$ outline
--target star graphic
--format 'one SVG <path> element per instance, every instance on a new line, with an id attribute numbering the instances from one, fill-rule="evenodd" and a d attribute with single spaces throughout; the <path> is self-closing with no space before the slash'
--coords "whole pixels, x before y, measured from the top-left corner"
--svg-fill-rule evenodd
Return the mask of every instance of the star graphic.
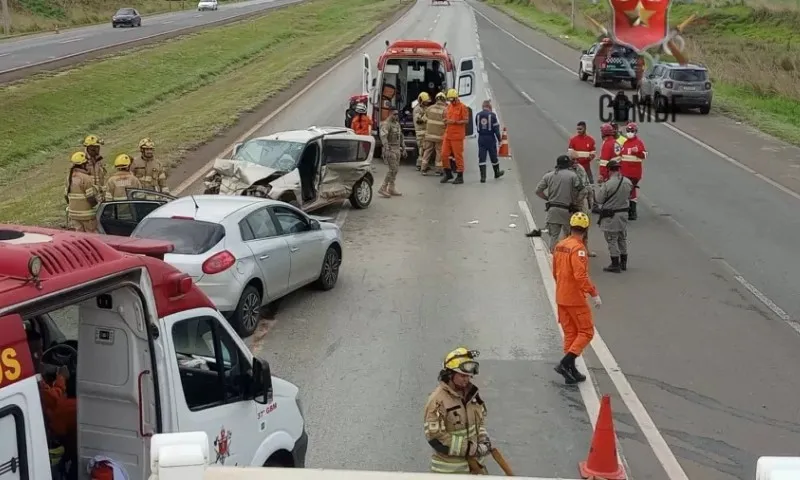
<path id="1" fill-rule="evenodd" d="M 631 26 L 648 26 L 647 22 L 651 16 L 655 13 L 655 11 L 647 10 L 645 8 L 641 2 L 641 0 L 639 0 L 634 9 L 624 12 L 627 18 L 629 19 Z"/>

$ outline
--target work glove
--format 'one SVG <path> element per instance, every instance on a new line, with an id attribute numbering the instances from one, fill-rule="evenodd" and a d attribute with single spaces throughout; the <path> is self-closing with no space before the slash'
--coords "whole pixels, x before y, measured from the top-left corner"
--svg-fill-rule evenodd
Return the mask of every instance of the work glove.
<path id="1" fill-rule="evenodd" d="M 490 449 L 488 445 L 484 443 L 474 443 L 470 442 L 467 451 L 467 456 L 474 457 L 481 457 L 485 456 L 489 453 Z"/>
<path id="2" fill-rule="evenodd" d="M 599 308 L 602 304 L 602 303 L 601 299 L 599 295 L 592 297 L 593 303 L 594 301 L 595 308 Z"/>

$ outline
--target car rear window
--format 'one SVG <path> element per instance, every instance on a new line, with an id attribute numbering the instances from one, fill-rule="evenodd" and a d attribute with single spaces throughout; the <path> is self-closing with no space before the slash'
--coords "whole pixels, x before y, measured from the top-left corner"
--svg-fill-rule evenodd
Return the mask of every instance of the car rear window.
<path id="1" fill-rule="evenodd" d="M 117 11 L 117 15 L 133 15 L 134 13 L 133 9 L 127 8 L 122 8 Z"/>
<path id="2" fill-rule="evenodd" d="M 132 236 L 136 238 L 141 238 L 168 241 L 174 244 L 175 250 L 171 253 L 189 255 L 197 255 L 205 253 L 222 240 L 225 236 L 225 228 L 219 224 L 189 219 L 163 218 L 145 218 L 137 227 Z"/>
<path id="3" fill-rule="evenodd" d="M 614 45 L 611 50 L 609 55 L 613 57 L 634 58 L 638 56 L 635 50 L 625 46 L 619 45 Z"/>
<path id="4" fill-rule="evenodd" d="M 670 71 L 670 77 L 672 80 L 684 82 L 698 82 L 707 80 L 707 71 L 698 69 L 678 69 Z"/>

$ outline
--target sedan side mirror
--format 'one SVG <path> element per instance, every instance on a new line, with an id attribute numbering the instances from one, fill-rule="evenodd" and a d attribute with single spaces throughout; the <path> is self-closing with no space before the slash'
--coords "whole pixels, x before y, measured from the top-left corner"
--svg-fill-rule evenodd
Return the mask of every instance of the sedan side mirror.
<path id="1" fill-rule="evenodd" d="M 320 222 L 314 219 L 311 219 L 310 224 L 311 231 L 312 230 L 320 230 L 321 228 Z"/>
<path id="2" fill-rule="evenodd" d="M 243 144 L 244 143 L 238 143 L 234 145 L 232 153 L 232 156 L 235 156 L 240 150 Z"/>
<path id="3" fill-rule="evenodd" d="M 254 356 L 253 363 L 251 383 L 254 401 L 260 404 L 270 404 L 273 400 L 273 387 L 270 367 L 267 361 Z"/>
<path id="4" fill-rule="evenodd" d="M 585 55 L 588 54 L 588 50 L 583 50 L 582 53 L 583 54 Z"/>

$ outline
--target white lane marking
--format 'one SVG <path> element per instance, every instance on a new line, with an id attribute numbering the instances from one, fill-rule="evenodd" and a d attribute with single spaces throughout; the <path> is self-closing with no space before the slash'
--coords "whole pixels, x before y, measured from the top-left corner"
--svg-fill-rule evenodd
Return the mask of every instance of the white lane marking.
<path id="1" fill-rule="evenodd" d="M 269 122 L 298 99 L 305 94 L 342 65 L 357 55 L 363 54 L 362 49 L 356 49 L 351 53 L 343 58 L 321 74 L 300 91 L 238 138 L 230 145 L 178 186 L 174 191 L 176 195 L 181 193 L 204 176 L 212 168 L 216 158 L 222 157 L 238 143 L 242 142 Z M 378 32 L 363 44 L 368 45 L 376 40 L 384 34 L 384 31 Z M 395 23 L 399 23 L 405 19 L 415 8 L 411 8 L 404 13 Z"/>
<path id="2" fill-rule="evenodd" d="M 534 99 L 531 97 L 525 92 L 520 90 L 520 94 L 526 99 L 530 102 L 535 104 L 536 103 Z"/>
<path id="3" fill-rule="evenodd" d="M 740 168 L 771 185 L 786 194 L 800 201 L 800 194 L 793 191 L 772 179 L 756 172 L 732 157 L 718 150 L 697 138 L 668 123 L 657 123 L 668 129 L 726 161 Z M 473 9 L 475 13 L 481 16 L 488 22 L 520 44 L 541 56 L 555 65 L 576 76 L 577 72 L 562 64 L 538 49 L 528 44 L 500 26 L 485 15 Z M 600 89 L 610 95 L 614 95 L 614 93 L 606 89 Z"/>
<path id="4" fill-rule="evenodd" d="M 66 44 L 82 40 L 85 37 L 79 37 L 77 38 L 71 39 L 58 42 L 60 44 Z"/>
<path id="5" fill-rule="evenodd" d="M 4 54 L 0 54 L 0 57 L 4 57 L 10 55 L 10 53 L 2 53 Z"/>
<path id="6" fill-rule="evenodd" d="M 488 74 L 484 71 L 483 73 L 482 71 L 482 77 L 484 84 L 488 84 L 489 82 L 488 78 Z"/>
<path id="7" fill-rule="evenodd" d="M 501 71 L 500 67 L 495 63 L 491 61 L 489 62 L 496 70 Z"/>
<path id="8" fill-rule="evenodd" d="M 170 24 L 174 22 L 172 21 L 166 21 L 162 22 L 163 25 Z"/>
<path id="9" fill-rule="evenodd" d="M 757 298 L 775 314 L 797 332 L 800 333 L 800 323 L 794 320 L 781 308 L 749 282 L 740 274 L 737 274 L 733 277 L 743 286 Z"/>
<path id="10" fill-rule="evenodd" d="M 204 16 L 201 14 L 197 14 L 193 15 L 193 18 L 198 18 Z"/>

